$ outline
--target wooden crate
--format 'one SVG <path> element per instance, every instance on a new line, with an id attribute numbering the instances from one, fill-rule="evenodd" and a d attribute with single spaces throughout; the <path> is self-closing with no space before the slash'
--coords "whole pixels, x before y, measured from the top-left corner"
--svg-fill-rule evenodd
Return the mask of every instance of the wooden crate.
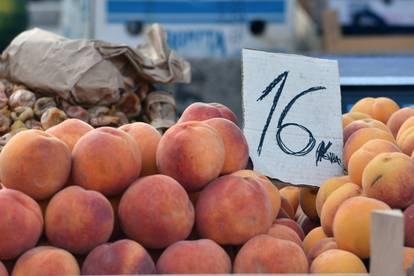
<path id="1" fill-rule="evenodd" d="M 414 52 L 414 35 L 387 35 L 381 36 L 377 35 L 369 36 L 344 36 L 341 31 L 337 13 L 331 10 L 329 10 L 323 13 L 323 27 L 324 35 L 323 40 L 324 46 L 324 50 L 329 53 L 358 54 L 397 53 Z"/>

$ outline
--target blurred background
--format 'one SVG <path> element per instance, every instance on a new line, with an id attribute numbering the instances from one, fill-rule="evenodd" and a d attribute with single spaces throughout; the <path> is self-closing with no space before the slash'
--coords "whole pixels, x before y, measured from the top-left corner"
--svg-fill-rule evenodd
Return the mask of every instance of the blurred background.
<path id="1" fill-rule="evenodd" d="M 240 48 L 249 48 L 279 52 L 296 53 L 339 60 L 343 107 L 343 112 L 349 110 L 352 102 L 367 96 L 386 96 L 394 99 L 402 106 L 414 105 L 414 0 L 161 0 L 0 0 L 0 47 L 2 51 L 20 31 L 36 27 L 46 29 L 70 38 L 91 38 L 135 46 L 145 41 L 147 27 L 153 23 L 161 23 L 167 31 L 169 45 L 192 64 L 192 84 L 171 85 L 163 88 L 172 92 L 176 99 L 179 112 L 191 102 L 197 101 L 225 103 L 241 117 L 241 83 Z"/>

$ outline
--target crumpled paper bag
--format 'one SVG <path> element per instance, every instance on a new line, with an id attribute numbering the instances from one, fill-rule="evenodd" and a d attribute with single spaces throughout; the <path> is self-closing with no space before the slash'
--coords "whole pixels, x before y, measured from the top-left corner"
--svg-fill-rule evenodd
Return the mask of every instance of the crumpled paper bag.
<path id="1" fill-rule="evenodd" d="M 23 84 L 34 91 L 52 96 L 58 96 L 69 102 L 82 105 L 109 105 L 115 103 L 119 100 L 121 92 L 131 90 L 143 80 L 163 84 L 177 82 L 190 83 L 190 64 L 178 56 L 168 46 L 166 40 L 166 34 L 160 25 L 156 24 L 151 26 L 148 34 L 149 42 L 134 49 L 124 45 L 117 45 L 97 40 L 73 40 L 36 28 L 22 33 L 16 37 L 2 54 L 0 61 L 0 76 L 14 82 Z"/>

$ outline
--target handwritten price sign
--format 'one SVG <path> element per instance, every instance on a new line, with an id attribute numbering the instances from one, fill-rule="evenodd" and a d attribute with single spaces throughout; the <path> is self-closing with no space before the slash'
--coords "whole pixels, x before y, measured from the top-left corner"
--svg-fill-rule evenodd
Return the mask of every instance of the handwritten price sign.
<path id="1" fill-rule="evenodd" d="M 336 61 L 318 59 L 294 55 L 278 54 L 244 49 L 242 54 L 243 70 L 243 96 L 244 118 L 244 132 L 247 139 L 254 168 L 272 178 L 294 184 L 303 185 L 320 186 L 327 178 L 343 174 L 342 159 L 343 140 L 342 135 L 341 106 L 338 66 Z"/>

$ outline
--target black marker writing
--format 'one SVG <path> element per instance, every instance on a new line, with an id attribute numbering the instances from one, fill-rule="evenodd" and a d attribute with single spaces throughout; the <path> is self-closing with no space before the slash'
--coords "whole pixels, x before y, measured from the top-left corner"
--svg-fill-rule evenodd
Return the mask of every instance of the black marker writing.
<path id="1" fill-rule="evenodd" d="M 327 150 L 328 151 L 332 144 L 330 141 L 326 145 L 324 141 L 322 141 L 318 146 L 316 152 L 316 166 L 318 166 L 318 163 L 322 161 L 323 160 L 327 160 L 331 162 L 331 164 L 338 163 L 336 164 L 342 165 L 342 161 L 341 160 L 338 156 L 331 152 L 328 153 Z"/>

